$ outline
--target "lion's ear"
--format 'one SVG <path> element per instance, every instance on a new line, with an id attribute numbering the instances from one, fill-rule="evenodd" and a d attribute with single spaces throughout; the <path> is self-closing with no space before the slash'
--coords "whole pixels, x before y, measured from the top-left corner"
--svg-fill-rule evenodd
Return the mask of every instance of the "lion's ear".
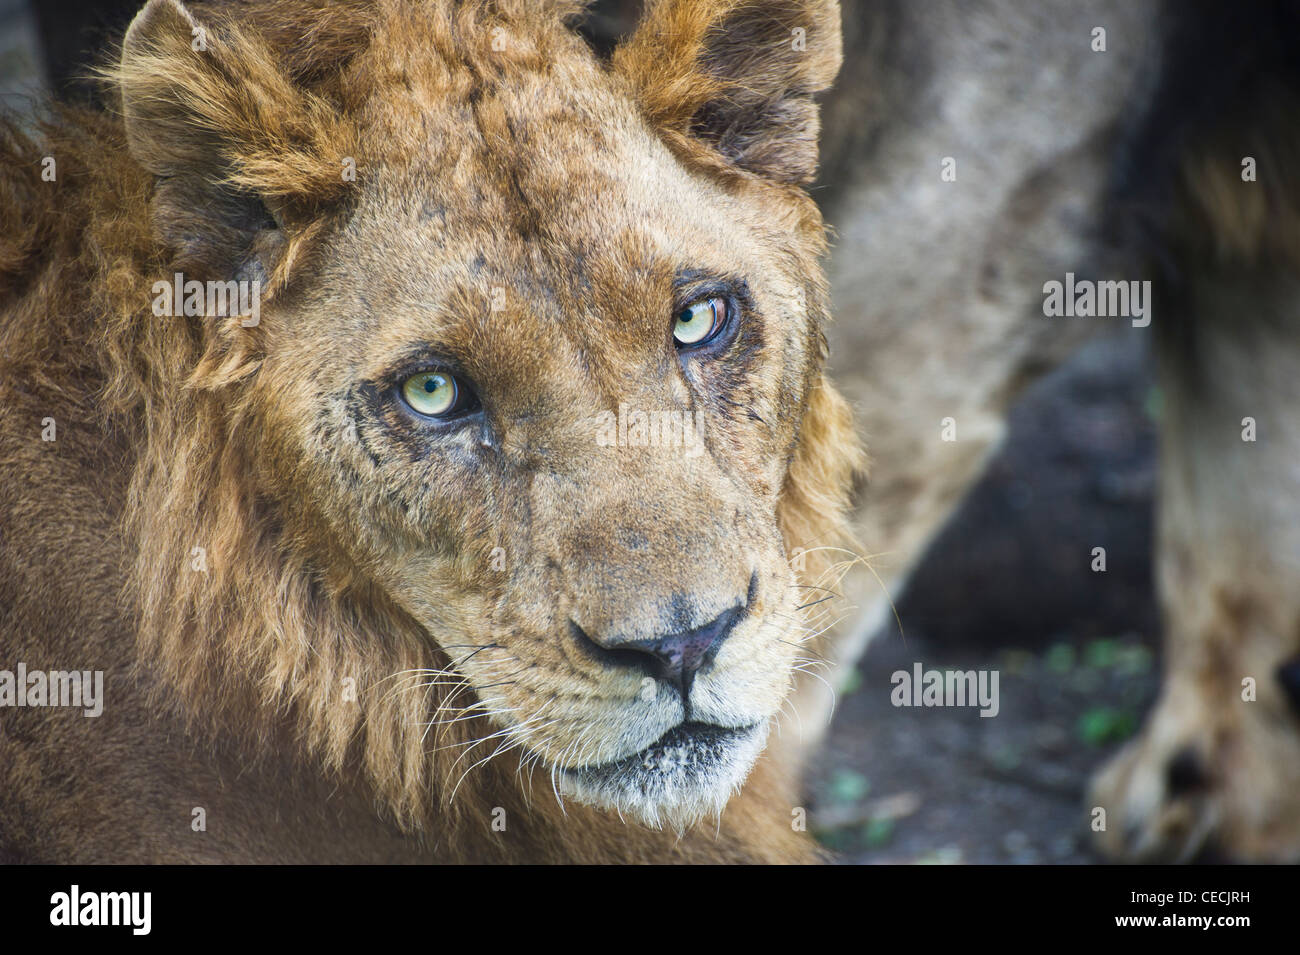
<path id="1" fill-rule="evenodd" d="M 810 182 L 816 173 L 819 114 L 813 95 L 831 85 L 843 58 L 838 0 L 650 0 L 645 16 L 629 40 L 614 51 L 613 68 L 631 82 L 643 113 L 677 152 L 698 155 L 701 144 L 727 164 L 785 184 Z"/>
<path id="2" fill-rule="evenodd" d="M 151 0 L 129 25 L 118 66 L 109 73 L 120 91 L 128 147 L 133 157 L 158 180 L 151 208 L 157 237 L 173 252 L 177 269 L 225 277 L 251 269 L 272 273 L 288 268 L 296 238 L 309 231 L 325 205 L 345 194 L 349 131 L 328 104 L 292 83 L 263 44 L 230 24 L 204 25 L 176 0 Z"/>

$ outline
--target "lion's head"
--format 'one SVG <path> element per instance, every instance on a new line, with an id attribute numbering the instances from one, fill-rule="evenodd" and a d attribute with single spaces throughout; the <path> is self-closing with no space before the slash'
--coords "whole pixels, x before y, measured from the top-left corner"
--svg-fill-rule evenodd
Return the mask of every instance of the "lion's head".
<path id="1" fill-rule="evenodd" d="M 306 740 L 338 764 L 357 746 L 379 788 L 413 819 L 432 790 L 447 795 L 486 757 L 537 770 L 564 795 L 677 827 L 720 809 L 754 764 L 814 632 L 808 615 L 859 456 L 843 404 L 821 376 L 828 295 L 818 260 L 825 247 L 822 219 L 801 187 L 815 172 L 817 116 L 811 96 L 831 82 L 841 59 L 834 0 L 684 0 L 651 4 L 636 32 L 604 63 L 572 28 L 571 2 L 194 3 L 153 0 L 131 25 L 115 69 L 128 151 L 143 172 L 131 202 L 148 202 L 152 252 L 110 271 L 120 303 L 104 344 L 114 364 L 108 398 L 142 412 L 130 527 L 141 543 L 134 587 L 146 655 L 203 706 L 287 707 L 299 715 Z M 181 273 L 184 280 L 257 282 L 258 316 L 142 317 L 141 296 Z"/>

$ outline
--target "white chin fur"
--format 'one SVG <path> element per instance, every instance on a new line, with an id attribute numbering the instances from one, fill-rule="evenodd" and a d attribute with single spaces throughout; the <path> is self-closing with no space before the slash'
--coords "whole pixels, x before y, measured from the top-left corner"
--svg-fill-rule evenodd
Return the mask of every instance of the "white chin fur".
<path id="1" fill-rule="evenodd" d="M 556 774 L 561 794 L 599 808 L 611 810 L 653 828 L 669 827 L 681 832 L 703 818 L 719 816 L 731 796 L 741 787 L 765 745 L 769 726 L 765 723 L 719 741 L 656 743 L 636 755 L 597 769 L 561 770 Z"/>

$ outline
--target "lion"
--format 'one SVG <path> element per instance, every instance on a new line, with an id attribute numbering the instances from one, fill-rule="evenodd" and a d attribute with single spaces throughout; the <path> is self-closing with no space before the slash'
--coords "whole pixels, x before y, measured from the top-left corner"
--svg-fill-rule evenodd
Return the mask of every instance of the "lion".
<path id="1" fill-rule="evenodd" d="M 976 0 L 970 3 L 845 4 L 846 67 L 825 103 L 820 200 L 837 237 L 829 262 L 836 322 L 830 327 L 832 377 L 850 402 L 872 452 L 871 476 L 852 517 L 853 530 L 874 559 L 844 584 L 863 609 L 823 652 L 847 669 L 882 625 L 898 640 L 885 592 L 896 591 L 999 444 L 1010 405 L 1023 390 L 1089 339 L 1111 333 L 1152 351 L 1161 401 L 1155 577 L 1164 626 L 1163 687 L 1143 732 L 1099 770 L 1090 792 L 1080 794 L 1079 829 L 1099 854 L 1131 862 L 1187 861 L 1200 855 L 1263 862 L 1300 861 L 1300 603 L 1293 585 L 1300 544 L 1292 503 L 1299 495 L 1300 438 L 1289 403 L 1300 369 L 1295 317 L 1300 304 L 1300 179 L 1295 175 L 1300 88 L 1295 49 L 1300 13 L 1294 3 L 1242 5 L 1116 0 Z M 1151 282 L 1150 312 L 1143 318 L 1054 318 L 1045 313 L 1044 287 L 1071 274 Z M 822 684 L 807 679 L 796 696 L 807 749 L 825 724 L 831 701 Z M 1087 550 L 1079 553 L 1079 574 L 1091 573 Z"/>
<path id="2" fill-rule="evenodd" d="M 33 137 L 6 125 L 0 200 L 9 229 L 0 241 L 2 514 L 0 668 L 103 674 L 102 716 L 36 703 L 0 706 L 0 856 L 30 862 L 800 862 L 817 860 L 787 768 L 764 749 L 824 618 L 819 593 L 839 573 L 850 495 L 864 461 L 848 407 L 826 378 L 826 226 L 806 188 L 817 166 L 817 102 L 841 65 L 839 10 L 834 0 L 659 0 L 605 62 L 573 28 L 582 6 L 567 0 L 149 2 L 133 20 L 106 75 L 111 108 L 60 107 Z"/>

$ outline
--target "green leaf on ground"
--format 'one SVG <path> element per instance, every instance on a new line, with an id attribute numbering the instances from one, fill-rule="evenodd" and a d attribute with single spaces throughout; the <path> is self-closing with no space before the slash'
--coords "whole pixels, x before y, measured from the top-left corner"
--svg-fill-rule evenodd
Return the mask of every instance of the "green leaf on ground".
<path id="1" fill-rule="evenodd" d="M 1120 646 L 1116 640 L 1110 639 L 1098 639 L 1091 642 L 1086 646 L 1084 654 L 1085 665 L 1094 668 L 1105 669 L 1114 666 L 1118 658 Z"/>
<path id="2" fill-rule="evenodd" d="M 862 827 L 862 837 L 869 848 L 880 848 L 889 843 L 893 837 L 895 826 L 893 819 L 881 817 L 871 820 Z"/>
<path id="3" fill-rule="evenodd" d="M 870 784 L 866 777 L 861 774 L 851 770 L 842 768 L 836 770 L 831 777 L 828 787 L 828 795 L 835 803 L 855 803 L 866 797 L 870 790 Z"/>
<path id="4" fill-rule="evenodd" d="M 1045 656 L 1045 662 L 1048 669 L 1052 672 L 1059 674 L 1069 673 L 1074 667 L 1076 660 L 1076 652 L 1074 646 L 1064 643 L 1058 643 L 1050 647 Z"/>
<path id="5" fill-rule="evenodd" d="M 1103 706 L 1090 709 L 1081 715 L 1077 724 L 1077 732 L 1080 739 L 1090 745 L 1101 745 L 1124 740 L 1132 736 L 1138 726 L 1136 716 L 1130 711 Z"/>

